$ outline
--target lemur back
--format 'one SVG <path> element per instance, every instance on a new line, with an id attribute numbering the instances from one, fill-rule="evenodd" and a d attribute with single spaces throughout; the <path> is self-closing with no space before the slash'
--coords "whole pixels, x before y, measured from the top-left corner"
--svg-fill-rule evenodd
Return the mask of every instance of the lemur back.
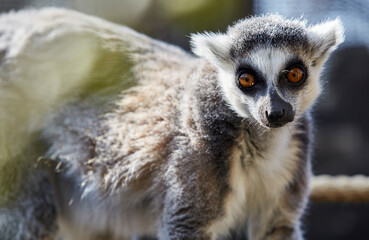
<path id="1" fill-rule="evenodd" d="M 26 172 L 27 181 L 0 182 L 4 185 L 11 184 L 17 188 L 7 189 L 1 204 L 0 225 L 2 239 L 131 239 L 148 236 L 164 239 L 224 239 L 232 231 L 247 232 L 249 239 L 304 239 L 299 220 L 307 203 L 312 145 L 312 124 L 310 110 L 321 90 L 319 78 L 323 64 L 331 51 L 343 40 L 342 26 L 338 20 L 311 26 L 300 20 L 288 20 L 276 15 L 271 15 L 242 19 L 224 33 L 192 35 L 193 50 L 198 57 L 189 54 L 174 46 L 148 38 L 129 29 L 69 10 L 44 9 L 3 15 L 0 21 L 0 30 L 16 36 L 1 24 L 15 22 L 21 27 L 38 26 L 25 31 L 22 45 L 14 39 L 8 43 L 0 72 L 1 92 L 38 106 L 23 116 L 26 129 L 9 133 L 7 129 L 12 121 L 3 122 L 0 129 L 7 140 L 0 149 L 13 148 L 10 153 L 2 153 L 2 172 L 12 168 L 20 175 Z M 25 110 L 8 97 L 0 97 L 2 110 L 16 120 L 19 116 L 9 110 L 9 105 Z M 12 139 L 21 139 L 23 135 L 28 138 L 17 145 Z M 21 153 L 30 147 L 30 153 L 26 160 Z M 29 86 L 26 94 L 13 89 L 23 88 Z M 50 86 L 48 94 L 37 86 Z M 29 61 L 33 56 L 38 56 L 37 61 Z M 58 71 L 49 71 L 58 66 Z M 75 44 L 84 46 L 81 50 Z M 10 78 L 16 73 L 17 79 Z"/>

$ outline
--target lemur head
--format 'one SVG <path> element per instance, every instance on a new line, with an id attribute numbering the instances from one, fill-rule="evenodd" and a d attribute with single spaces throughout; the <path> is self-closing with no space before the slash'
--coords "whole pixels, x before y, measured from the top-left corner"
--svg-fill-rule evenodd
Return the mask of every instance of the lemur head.
<path id="1" fill-rule="evenodd" d="M 344 40 L 343 29 L 340 20 L 329 21 L 313 26 L 307 26 L 305 21 L 297 20 L 287 20 L 278 15 L 269 15 L 241 20 L 229 28 L 226 33 L 212 33 L 196 34 L 192 36 L 193 52 L 199 56 L 207 59 L 217 67 L 219 74 L 219 84 L 227 101 L 233 110 L 241 116 L 257 122 L 267 128 L 281 127 L 299 116 L 311 106 L 321 92 L 321 84 L 319 79 L 323 64 L 332 50 Z"/>

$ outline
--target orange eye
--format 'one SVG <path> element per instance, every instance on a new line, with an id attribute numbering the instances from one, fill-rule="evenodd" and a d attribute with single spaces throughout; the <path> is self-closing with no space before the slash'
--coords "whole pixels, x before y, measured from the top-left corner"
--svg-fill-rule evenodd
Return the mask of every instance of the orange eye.
<path id="1" fill-rule="evenodd" d="M 251 87 L 255 84 L 255 80 L 253 76 L 252 75 L 247 73 L 243 73 L 239 78 L 239 82 L 243 87 L 247 88 Z"/>
<path id="2" fill-rule="evenodd" d="M 300 68 L 296 67 L 294 67 L 290 69 L 287 75 L 287 78 L 290 82 L 295 83 L 299 82 L 303 77 L 303 72 Z"/>

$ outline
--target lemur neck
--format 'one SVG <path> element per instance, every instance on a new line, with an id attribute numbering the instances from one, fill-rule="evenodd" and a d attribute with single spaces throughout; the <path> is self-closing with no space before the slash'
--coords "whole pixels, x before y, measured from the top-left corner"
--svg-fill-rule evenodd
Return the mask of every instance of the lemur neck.
<path id="1" fill-rule="evenodd" d="M 249 141 L 253 145 L 257 145 L 259 150 L 265 150 L 272 145 L 276 145 L 283 144 L 283 142 L 289 142 L 292 136 L 295 131 L 294 130 L 295 126 L 292 124 L 288 124 L 282 127 L 278 128 L 266 128 L 258 124 L 251 124 L 246 120 L 244 120 L 242 128 L 243 130 L 242 134 L 245 141 Z"/>

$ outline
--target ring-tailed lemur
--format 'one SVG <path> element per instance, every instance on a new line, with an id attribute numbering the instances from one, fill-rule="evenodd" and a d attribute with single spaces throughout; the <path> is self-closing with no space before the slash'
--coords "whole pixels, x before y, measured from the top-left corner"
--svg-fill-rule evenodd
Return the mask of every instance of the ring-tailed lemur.
<path id="1" fill-rule="evenodd" d="M 0 205 L 0 239 L 125 239 L 148 235 L 163 239 L 217 239 L 226 237 L 231 229 L 248 232 L 249 239 L 303 239 L 299 221 L 307 202 L 312 138 L 310 110 L 321 90 L 319 78 L 323 63 L 334 48 L 343 41 L 343 28 L 339 20 L 329 21 L 310 27 L 302 20 L 288 20 L 276 14 L 243 19 L 228 28 L 227 33 L 209 33 L 192 35 L 192 47 L 196 57 L 168 44 L 148 38 L 127 28 L 70 10 L 43 9 L 4 14 L 0 18 L 0 44 L 1 51 L 0 74 Z"/>

